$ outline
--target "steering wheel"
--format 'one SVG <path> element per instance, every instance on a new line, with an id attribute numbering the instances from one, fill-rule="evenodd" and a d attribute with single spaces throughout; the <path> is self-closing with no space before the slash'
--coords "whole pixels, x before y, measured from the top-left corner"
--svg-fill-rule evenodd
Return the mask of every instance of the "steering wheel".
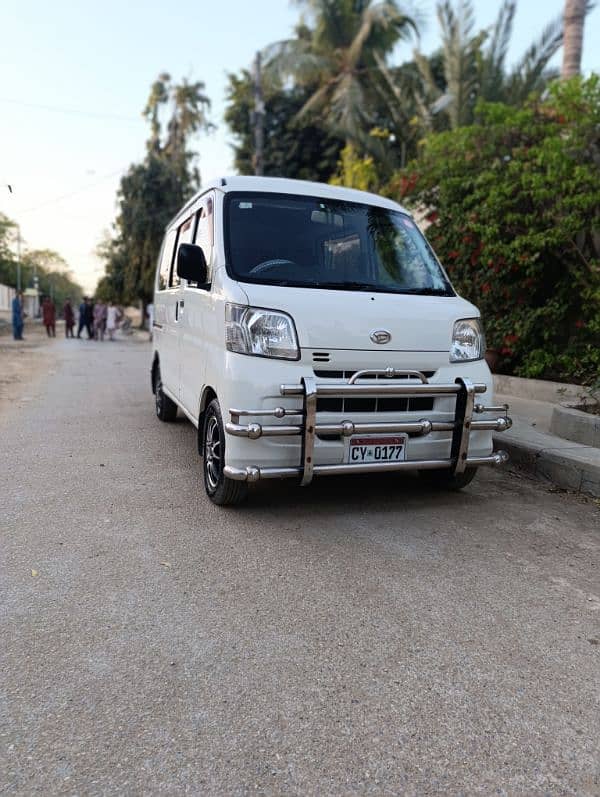
<path id="1" fill-rule="evenodd" d="M 293 261 L 285 259 L 272 259 L 263 262 L 250 269 L 249 274 L 258 274 L 269 271 L 279 269 L 283 267 L 289 266 L 293 267 L 297 265 Z"/>

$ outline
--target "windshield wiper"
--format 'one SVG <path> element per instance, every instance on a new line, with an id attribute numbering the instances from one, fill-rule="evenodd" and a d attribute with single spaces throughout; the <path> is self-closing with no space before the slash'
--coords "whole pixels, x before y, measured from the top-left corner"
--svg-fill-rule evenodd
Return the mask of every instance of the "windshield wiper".
<path id="1" fill-rule="evenodd" d="M 438 296 L 452 296 L 452 294 L 448 288 L 443 288 L 423 287 L 425 288 L 405 289 L 400 289 L 396 292 L 411 295 Z"/>
<path id="2" fill-rule="evenodd" d="M 403 288 L 399 286 L 387 285 L 380 285 L 360 282 L 349 281 L 347 282 L 320 282 L 314 283 L 314 287 L 329 289 L 367 291 L 414 295 L 435 296 L 452 296 L 451 291 L 447 288 L 436 288 L 432 287 L 414 288 Z"/>
<path id="3" fill-rule="evenodd" d="M 345 282 L 320 282 L 314 283 L 315 287 L 327 289 L 339 289 L 371 291 L 381 291 L 383 286 L 378 286 L 370 283 L 356 282 L 351 281 L 349 282 L 343 281 Z"/>

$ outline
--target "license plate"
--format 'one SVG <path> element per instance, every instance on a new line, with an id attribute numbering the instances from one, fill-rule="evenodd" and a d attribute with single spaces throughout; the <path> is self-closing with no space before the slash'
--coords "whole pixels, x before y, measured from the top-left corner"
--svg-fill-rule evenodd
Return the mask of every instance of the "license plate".
<path id="1" fill-rule="evenodd" d="M 380 436 L 354 436 L 349 439 L 348 460 L 349 464 L 382 463 L 403 461 L 406 457 L 406 451 L 407 435 Z"/>

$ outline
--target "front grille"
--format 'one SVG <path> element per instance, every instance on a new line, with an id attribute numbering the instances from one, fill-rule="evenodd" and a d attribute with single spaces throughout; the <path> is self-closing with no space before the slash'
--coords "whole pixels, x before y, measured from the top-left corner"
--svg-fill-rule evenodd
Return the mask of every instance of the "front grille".
<path id="1" fill-rule="evenodd" d="M 327 379 L 340 379 L 349 380 L 358 370 L 362 370 L 364 369 L 354 368 L 350 370 L 320 370 L 314 369 L 315 376 L 318 378 Z M 386 382 L 388 381 L 388 377 L 379 375 L 377 376 L 368 377 L 368 378 L 376 381 L 380 380 Z M 428 380 L 434 375 L 435 371 L 425 371 L 420 371 Z M 395 377 L 395 380 L 408 379 L 413 379 L 415 378 L 404 375 Z M 413 370 L 421 370 L 419 369 L 410 369 Z"/>
<path id="2" fill-rule="evenodd" d="M 317 403 L 317 412 L 340 413 L 366 413 L 389 412 L 424 412 L 433 410 L 434 398 L 422 397 L 407 398 L 399 397 L 369 398 L 359 398 L 318 398 Z M 314 370 L 315 376 L 322 379 L 349 380 L 358 369 L 351 370 Z M 421 371 L 427 379 L 434 375 L 435 371 Z M 388 377 L 378 376 L 374 380 L 388 381 Z M 400 379 L 407 379 L 410 377 L 396 377 Z"/>

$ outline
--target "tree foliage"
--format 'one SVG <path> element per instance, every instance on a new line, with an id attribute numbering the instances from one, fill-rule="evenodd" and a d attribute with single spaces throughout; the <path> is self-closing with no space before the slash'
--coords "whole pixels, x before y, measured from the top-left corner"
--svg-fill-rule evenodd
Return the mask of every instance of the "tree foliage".
<path id="1" fill-rule="evenodd" d="M 344 186 L 364 191 L 376 191 L 380 184 L 379 176 L 375 164 L 374 160 L 371 156 L 361 157 L 358 156 L 356 150 L 352 144 L 348 144 L 343 148 L 338 165 L 338 172 L 329 180 L 332 185 Z"/>
<path id="2" fill-rule="evenodd" d="M 22 285 L 31 287 L 34 283 L 34 275 L 37 276 L 40 294 L 50 296 L 54 301 L 58 310 L 62 308 L 64 302 L 68 297 L 75 304 L 81 300 L 83 292 L 81 287 L 75 280 L 65 260 L 57 253 L 52 250 L 44 249 L 40 250 L 26 250 L 22 258 Z"/>
<path id="3" fill-rule="evenodd" d="M 113 231 L 99 246 L 98 253 L 105 263 L 105 274 L 98 283 L 97 294 L 103 298 L 121 302 L 141 301 L 144 305 L 152 299 L 155 268 L 165 227 L 186 200 L 199 186 L 200 177 L 195 160 L 195 154 L 190 148 L 190 141 L 196 133 L 209 131 L 213 128 L 207 116 L 210 105 L 203 82 L 173 84 L 169 75 L 162 73 L 153 84 L 143 113 L 150 125 L 150 134 L 147 144 L 147 155 L 141 163 L 133 164 L 121 180 L 117 198 L 119 208 Z"/>
<path id="4" fill-rule="evenodd" d="M 15 223 L 4 214 L 0 213 L 0 283 L 14 287 L 16 286 L 16 282 L 17 266 L 16 259 L 11 248 L 13 239 L 15 236 L 17 227 Z"/>
<path id="5" fill-rule="evenodd" d="M 179 84 L 173 84 L 169 73 L 162 73 L 152 85 L 148 100 L 143 112 L 144 117 L 150 122 L 151 132 L 147 145 L 149 155 L 161 157 L 169 162 L 182 185 L 182 190 L 186 193 L 200 184 L 200 175 L 195 162 L 195 154 L 189 148 L 190 138 L 200 132 L 210 132 L 214 128 L 207 115 L 210 109 L 210 101 L 205 92 L 205 84 L 201 81 L 190 83 L 185 79 Z M 161 114 L 168 110 L 169 104 L 171 108 L 170 115 L 166 123 L 161 124 Z"/>
<path id="6" fill-rule="evenodd" d="M 397 175 L 388 188 L 390 193 L 425 212 L 431 224 L 427 234 L 460 292 L 480 307 L 486 325 L 488 345 L 502 352 L 504 368 L 525 376 L 579 381 L 593 379 L 600 367 L 600 112 L 600 77 L 553 84 L 546 101 L 532 100 L 519 110 L 502 104 L 482 104 L 477 110 L 477 123 L 447 133 L 431 134 L 425 141 L 419 158 Z"/>
<path id="7" fill-rule="evenodd" d="M 436 6 L 442 46 L 429 56 L 415 50 L 412 60 L 398 66 L 389 64 L 397 44 L 417 31 L 417 21 L 404 12 L 397 0 L 297 0 L 303 14 L 291 39 L 270 45 L 263 50 L 266 86 L 277 87 L 266 110 L 267 131 L 281 132 L 280 114 L 294 113 L 284 126 L 303 143 L 293 153 L 292 164 L 296 163 L 296 152 L 314 151 L 309 142 L 323 129 L 352 146 L 353 157 L 374 160 L 379 177 L 384 183 L 416 153 L 418 141 L 427 133 L 472 124 L 478 100 L 521 105 L 533 91 L 540 94 L 554 75 L 547 65 L 562 43 L 563 31 L 562 18 L 547 24 L 514 66 L 509 68 L 506 63 L 516 9 L 516 0 L 502 0 L 495 23 L 488 28 L 478 28 L 472 0 L 440 0 Z M 249 122 L 253 104 L 247 72 L 240 77 L 230 76 L 230 103 L 227 120 L 238 137 L 235 162 L 248 173 L 254 145 Z M 294 151 L 293 141 L 286 137 L 287 149 Z M 238 91 L 242 83 L 245 87 L 243 98 Z M 275 167 L 287 162 L 282 157 Z"/>
<path id="8" fill-rule="evenodd" d="M 35 287 L 35 277 L 41 294 L 52 296 L 59 308 L 68 296 L 74 301 L 79 301 L 83 291 L 75 280 L 65 261 L 57 252 L 47 249 L 34 250 L 25 248 L 21 256 L 21 284 L 24 289 Z M 5 215 L 0 214 L 0 283 L 16 288 L 18 281 L 18 264 L 13 250 L 16 237 L 17 225 Z"/>
<path id="9" fill-rule="evenodd" d="M 563 30 L 561 18 L 551 21 L 525 51 L 515 65 L 508 67 L 506 63 L 517 5 L 516 0 L 502 0 L 495 23 L 488 28 L 477 28 L 473 0 L 444 0 L 436 5 L 442 46 L 430 56 L 415 50 L 413 61 L 391 70 L 380 64 L 380 72 L 383 79 L 381 95 L 389 119 L 401 121 L 391 128 L 412 149 L 415 139 L 429 132 L 455 128 L 473 123 L 476 105 L 479 101 L 500 102 L 516 106 L 522 105 L 532 92 L 541 93 L 555 75 L 548 67 L 549 62 L 562 44 Z"/>
<path id="10" fill-rule="evenodd" d="M 284 88 L 279 82 L 267 81 L 264 90 L 265 114 L 264 158 L 264 175 L 326 182 L 335 169 L 342 141 L 328 132 L 320 121 L 312 115 L 299 119 L 297 115 L 308 99 L 310 89 L 299 87 Z M 254 105 L 251 76 L 247 70 L 238 75 L 229 74 L 225 120 L 235 136 L 234 150 L 235 166 L 239 174 L 253 174 L 254 132 L 252 126 L 252 113 Z"/>
<path id="11" fill-rule="evenodd" d="M 296 85 L 310 88 L 310 93 L 299 112 L 299 116 L 312 112 L 318 114 L 328 129 L 348 142 L 358 143 L 362 134 L 366 134 L 376 121 L 374 80 L 379 72 L 379 62 L 385 62 L 399 40 L 408 38 L 417 29 L 414 20 L 401 10 L 397 0 L 300 0 L 304 15 L 293 39 L 272 45 L 267 51 L 267 69 L 278 76 L 291 77 Z"/>

